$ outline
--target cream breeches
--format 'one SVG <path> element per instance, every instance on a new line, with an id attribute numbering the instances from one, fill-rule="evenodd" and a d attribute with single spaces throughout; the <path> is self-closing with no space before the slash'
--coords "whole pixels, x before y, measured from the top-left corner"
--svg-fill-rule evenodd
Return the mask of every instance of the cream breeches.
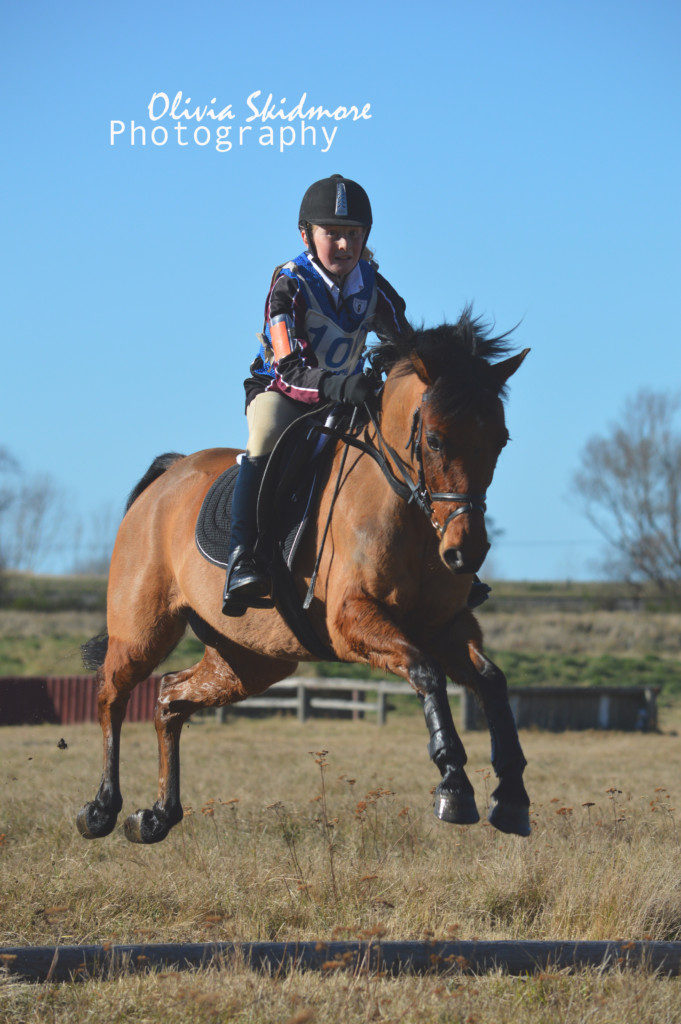
<path id="1" fill-rule="evenodd" d="M 284 430 L 295 420 L 310 410 L 310 406 L 292 402 L 276 392 L 261 392 L 249 404 L 246 412 L 249 430 L 247 453 L 249 459 L 267 455 L 272 451 Z"/>

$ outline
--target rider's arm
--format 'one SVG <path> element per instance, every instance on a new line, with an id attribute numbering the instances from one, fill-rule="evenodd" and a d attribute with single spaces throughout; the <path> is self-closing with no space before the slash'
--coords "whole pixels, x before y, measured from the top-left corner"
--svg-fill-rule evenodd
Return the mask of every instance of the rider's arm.
<path id="1" fill-rule="evenodd" d="M 382 341 L 392 340 L 396 337 L 408 337 L 414 330 L 405 316 L 406 304 L 404 300 L 381 274 L 376 272 L 377 300 L 374 322 L 372 329 Z"/>
<path id="2" fill-rule="evenodd" d="M 273 363 L 275 374 L 270 390 L 276 390 L 295 400 L 309 404 L 317 404 L 320 400 L 319 388 L 322 378 L 328 376 L 328 372 L 318 366 L 316 357 L 305 331 L 306 304 L 297 279 L 284 271 L 277 278 L 268 297 L 266 308 L 266 318 L 272 350 L 274 354 Z"/>

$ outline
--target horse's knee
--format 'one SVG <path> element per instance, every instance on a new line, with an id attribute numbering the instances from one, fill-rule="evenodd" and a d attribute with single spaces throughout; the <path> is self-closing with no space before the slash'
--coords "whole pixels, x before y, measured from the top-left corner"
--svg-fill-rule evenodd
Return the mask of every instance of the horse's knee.
<path id="1" fill-rule="evenodd" d="M 112 681 L 105 680 L 101 683 L 97 699 L 98 720 L 102 728 L 106 730 L 110 727 L 119 728 L 124 718 L 131 692 L 133 686 L 121 686 L 115 677 Z"/>
<path id="2" fill-rule="evenodd" d="M 496 697 L 507 697 L 508 687 L 506 676 L 502 670 L 480 652 L 476 650 L 473 662 L 476 672 L 476 678 L 477 688 Z"/>
<path id="3" fill-rule="evenodd" d="M 408 671 L 410 684 L 414 687 L 418 694 L 424 697 L 432 697 L 446 692 L 446 676 L 443 669 L 433 661 L 425 660 L 411 666 Z"/>

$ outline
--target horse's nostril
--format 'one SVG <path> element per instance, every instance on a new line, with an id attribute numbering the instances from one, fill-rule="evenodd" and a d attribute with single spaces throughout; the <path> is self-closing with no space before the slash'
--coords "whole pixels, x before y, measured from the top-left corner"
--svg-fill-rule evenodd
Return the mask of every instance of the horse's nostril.
<path id="1" fill-rule="evenodd" d="M 444 559 L 449 568 L 454 571 L 461 570 L 464 566 L 464 561 L 462 553 L 459 549 L 451 548 L 444 551 Z"/>

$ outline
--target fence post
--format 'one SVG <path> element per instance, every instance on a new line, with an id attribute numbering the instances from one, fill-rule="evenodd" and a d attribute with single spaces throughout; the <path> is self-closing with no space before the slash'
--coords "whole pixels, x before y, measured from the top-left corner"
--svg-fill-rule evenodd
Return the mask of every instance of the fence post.
<path id="1" fill-rule="evenodd" d="M 386 697 L 385 690 L 382 684 L 380 684 L 377 693 L 377 724 L 380 726 L 384 725 L 386 720 Z"/>
<path id="2" fill-rule="evenodd" d="M 477 710 L 473 694 L 468 689 L 463 689 L 461 696 L 461 703 L 463 728 L 465 731 L 476 730 L 476 712 Z"/>
<path id="3" fill-rule="evenodd" d="M 297 717 L 299 722 L 304 723 L 310 715 L 310 695 L 306 683 L 303 681 L 298 683 L 297 688 L 297 698 L 298 702 L 297 709 Z"/>

